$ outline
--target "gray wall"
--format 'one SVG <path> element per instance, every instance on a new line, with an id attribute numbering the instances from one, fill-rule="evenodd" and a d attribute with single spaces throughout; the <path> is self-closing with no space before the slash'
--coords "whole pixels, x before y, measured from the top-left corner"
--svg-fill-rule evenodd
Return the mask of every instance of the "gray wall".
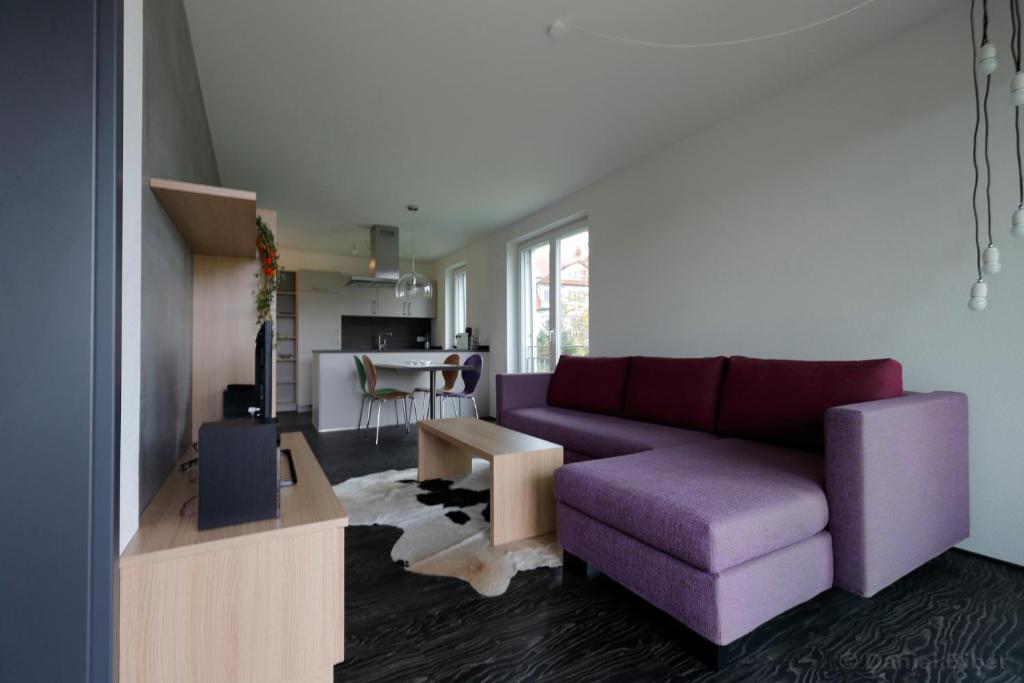
<path id="1" fill-rule="evenodd" d="M 187 444 L 191 386 L 192 279 L 190 250 L 149 189 L 142 193 L 142 299 L 139 506 L 144 509 Z M 199 82 L 186 15 L 181 0 L 146 0 L 144 4 L 144 72 L 143 181 L 150 176 L 219 185 L 219 175 Z"/>

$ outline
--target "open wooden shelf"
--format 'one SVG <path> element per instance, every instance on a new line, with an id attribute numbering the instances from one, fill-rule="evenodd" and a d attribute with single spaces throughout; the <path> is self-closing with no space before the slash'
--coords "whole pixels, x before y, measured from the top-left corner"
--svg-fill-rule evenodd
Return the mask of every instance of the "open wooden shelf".
<path id="1" fill-rule="evenodd" d="M 256 258 L 256 193 L 247 191 L 155 178 L 150 178 L 151 189 L 194 253 L 199 254 L 248 258 Z"/>

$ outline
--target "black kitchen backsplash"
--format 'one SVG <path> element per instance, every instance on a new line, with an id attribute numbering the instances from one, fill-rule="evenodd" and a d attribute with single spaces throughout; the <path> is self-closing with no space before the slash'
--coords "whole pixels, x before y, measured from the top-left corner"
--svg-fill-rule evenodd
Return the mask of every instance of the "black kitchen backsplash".
<path id="1" fill-rule="evenodd" d="M 342 351 L 365 351 L 376 350 L 378 335 L 382 333 L 391 333 L 387 345 L 388 349 L 401 350 L 423 349 L 423 343 L 415 341 L 418 336 L 430 337 L 431 329 L 431 319 L 425 319 L 398 317 L 394 318 L 384 317 L 342 316 Z"/>

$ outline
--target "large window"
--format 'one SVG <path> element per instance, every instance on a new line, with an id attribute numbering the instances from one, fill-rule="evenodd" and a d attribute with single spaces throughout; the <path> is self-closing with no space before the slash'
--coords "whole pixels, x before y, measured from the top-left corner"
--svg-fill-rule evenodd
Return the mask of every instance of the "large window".
<path id="1" fill-rule="evenodd" d="M 576 224 L 520 246 L 518 253 L 519 349 L 520 372 L 545 372 L 553 369 L 559 356 L 564 354 L 585 356 L 589 354 L 589 234 L 585 224 Z"/>
<path id="2" fill-rule="evenodd" d="M 448 344 L 454 344 L 455 335 L 466 330 L 467 322 L 467 276 L 466 267 L 462 265 L 454 268 L 450 271 L 449 278 L 450 293 L 448 300 L 450 307 L 448 337 Z"/>

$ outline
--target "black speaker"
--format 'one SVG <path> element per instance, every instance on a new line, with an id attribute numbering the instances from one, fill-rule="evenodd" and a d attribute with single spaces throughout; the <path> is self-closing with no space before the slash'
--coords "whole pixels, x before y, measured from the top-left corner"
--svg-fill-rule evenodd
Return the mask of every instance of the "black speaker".
<path id="1" fill-rule="evenodd" d="M 198 458 L 198 528 L 201 530 L 280 517 L 279 485 L 279 459 L 277 451 L 278 424 L 248 419 L 204 423 L 199 429 Z"/>
<path id="2" fill-rule="evenodd" d="M 249 417 L 249 407 L 259 407 L 260 401 L 256 385 L 236 384 L 229 384 L 223 393 L 223 419 L 228 420 L 234 418 L 242 418 Z"/>

